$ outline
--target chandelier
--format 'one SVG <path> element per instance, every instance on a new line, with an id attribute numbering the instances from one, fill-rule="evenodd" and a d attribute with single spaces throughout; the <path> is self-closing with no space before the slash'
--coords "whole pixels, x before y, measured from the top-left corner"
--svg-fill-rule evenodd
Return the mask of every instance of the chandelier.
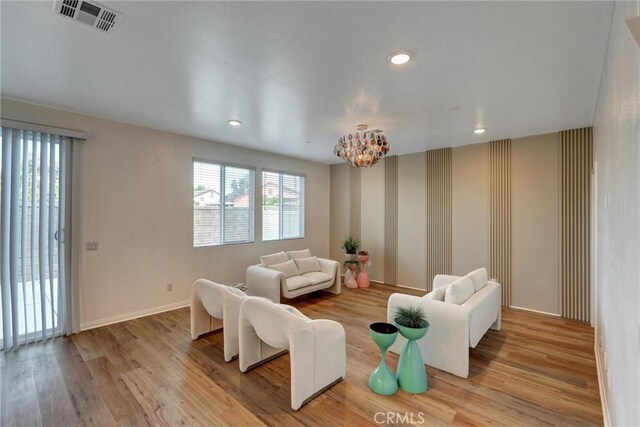
<path id="1" fill-rule="evenodd" d="M 390 146 L 384 134 L 378 129 L 371 131 L 367 131 L 367 125 L 362 124 L 357 126 L 357 132 L 343 136 L 340 138 L 334 148 L 334 154 L 347 162 L 353 167 L 370 167 L 374 165 L 389 152 Z"/>

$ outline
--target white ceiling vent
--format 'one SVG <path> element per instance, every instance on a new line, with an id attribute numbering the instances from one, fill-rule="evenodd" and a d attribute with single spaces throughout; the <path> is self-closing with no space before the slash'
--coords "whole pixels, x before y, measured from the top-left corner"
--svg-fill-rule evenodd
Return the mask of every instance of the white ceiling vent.
<path id="1" fill-rule="evenodd" d="M 54 5 L 54 11 L 55 13 L 84 23 L 104 32 L 110 33 L 114 31 L 122 20 L 122 14 L 92 1 L 76 0 L 55 0 Z"/>

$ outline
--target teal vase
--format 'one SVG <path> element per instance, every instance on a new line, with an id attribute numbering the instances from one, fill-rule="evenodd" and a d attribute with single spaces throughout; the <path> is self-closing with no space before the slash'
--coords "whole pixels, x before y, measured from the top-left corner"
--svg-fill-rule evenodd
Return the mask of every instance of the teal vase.
<path id="1" fill-rule="evenodd" d="M 400 333 L 407 341 L 399 358 L 397 370 L 397 381 L 400 388 L 410 393 L 418 394 L 427 391 L 428 387 L 426 371 L 422 355 L 416 341 L 421 338 L 427 333 L 428 327 L 422 328 L 410 328 L 399 325 L 396 325 Z"/>
<path id="2" fill-rule="evenodd" d="M 395 375 L 390 370 L 386 364 L 386 353 L 388 349 L 396 340 L 398 333 L 398 329 L 392 324 L 381 322 L 370 324 L 370 334 L 373 340 L 381 350 L 381 362 L 371 374 L 369 380 L 369 388 L 377 394 L 386 395 L 392 395 L 398 390 L 398 383 Z"/>

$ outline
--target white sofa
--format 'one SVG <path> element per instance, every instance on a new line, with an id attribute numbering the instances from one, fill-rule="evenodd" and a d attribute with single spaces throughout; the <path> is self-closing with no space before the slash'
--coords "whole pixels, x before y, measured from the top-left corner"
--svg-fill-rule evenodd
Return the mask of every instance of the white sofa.
<path id="1" fill-rule="evenodd" d="M 224 328 L 223 338 L 224 342 L 224 358 L 227 363 L 239 354 L 238 331 L 238 322 L 241 302 L 248 296 L 240 290 L 204 279 L 197 279 L 192 286 L 190 311 L 191 325 L 191 336 L 193 340 L 206 333 Z"/>
<path id="2" fill-rule="evenodd" d="M 346 374 L 346 345 L 344 328 L 337 322 L 329 320 L 311 320 L 293 307 L 274 303 L 265 299 L 249 297 L 243 301 L 240 309 L 239 328 L 240 347 L 239 366 L 241 371 L 245 372 L 280 355 L 288 350 L 290 354 L 291 384 L 291 408 L 296 410 L 321 392 L 343 379 Z"/>
<path id="3" fill-rule="evenodd" d="M 418 306 L 422 307 L 430 324 L 427 334 L 418 342 L 425 364 L 467 379 L 469 372 L 469 347 L 474 348 L 489 329 L 500 330 L 501 316 L 501 287 L 499 283 L 487 280 L 487 272 L 483 267 L 463 277 L 444 275 L 436 275 L 433 282 L 433 291 L 421 297 L 395 293 L 389 297 L 387 315 L 388 322 L 393 323 L 396 310 L 399 306 Z M 457 283 L 467 283 L 471 282 L 471 296 L 460 304 L 442 301 L 442 296 L 461 299 L 450 285 L 456 282 L 456 290 L 460 289 Z M 406 341 L 403 337 L 399 337 L 389 351 L 400 354 Z"/>
<path id="4" fill-rule="evenodd" d="M 260 257 L 262 263 L 248 267 L 245 280 L 248 295 L 265 297 L 275 302 L 280 302 L 280 297 L 292 298 L 315 291 L 322 290 L 336 294 L 341 293 L 341 286 L 339 262 L 312 256 L 309 249 L 298 251 L 280 252 Z"/>

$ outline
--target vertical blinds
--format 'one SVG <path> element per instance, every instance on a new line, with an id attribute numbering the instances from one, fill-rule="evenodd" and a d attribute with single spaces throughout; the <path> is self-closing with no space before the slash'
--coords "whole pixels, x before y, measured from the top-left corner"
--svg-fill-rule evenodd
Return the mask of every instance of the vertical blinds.
<path id="1" fill-rule="evenodd" d="M 304 177 L 296 175 L 264 171 L 262 175 L 263 241 L 297 238 L 304 237 Z"/>
<path id="2" fill-rule="evenodd" d="M 254 209 L 255 173 L 252 169 L 211 163 L 194 161 L 193 170 L 194 194 L 193 192 L 194 247 L 250 242 L 254 241 Z"/>
<path id="3" fill-rule="evenodd" d="M 67 258 L 65 248 L 65 231 L 68 227 L 68 210 L 65 205 L 66 201 L 68 161 L 67 156 L 71 142 L 68 138 L 50 134 L 3 127 L 0 143 L 2 160 L 0 164 L 0 291 L 2 303 L 0 307 L 0 341 L 2 348 L 7 349 L 25 343 L 56 336 L 65 332 L 67 306 L 66 287 Z"/>

